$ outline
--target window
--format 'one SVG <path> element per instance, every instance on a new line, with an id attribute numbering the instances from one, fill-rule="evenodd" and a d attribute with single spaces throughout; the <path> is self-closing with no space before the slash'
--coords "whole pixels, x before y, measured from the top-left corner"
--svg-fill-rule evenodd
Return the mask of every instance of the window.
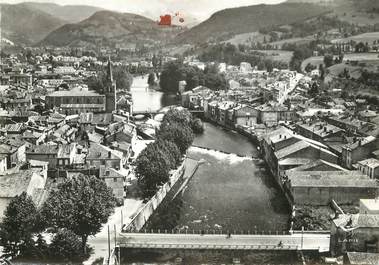
<path id="1" fill-rule="evenodd" d="M 114 182 L 117 182 L 117 178 L 113 178 Z"/>

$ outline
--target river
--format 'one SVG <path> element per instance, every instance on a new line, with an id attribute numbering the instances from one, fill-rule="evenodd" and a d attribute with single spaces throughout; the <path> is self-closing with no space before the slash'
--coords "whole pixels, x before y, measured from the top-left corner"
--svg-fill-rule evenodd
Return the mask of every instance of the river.
<path id="1" fill-rule="evenodd" d="M 188 150 L 188 156 L 194 159 L 204 161 L 188 184 L 183 194 L 170 203 L 164 203 L 152 217 L 145 228 L 166 230 L 164 229 L 185 228 L 199 230 L 206 230 L 255 231 L 279 231 L 288 229 L 289 207 L 285 198 L 262 160 L 251 158 L 260 157 L 256 147 L 250 140 L 234 131 L 227 130 L 206 122 L 204 133 L 196 136 L 192 147 Z M 147 76 L 142 77 L 135 77 L 131 89 L 134 105 L 134 109 L 139 111 L 156 110 L 166 106 L 176 104 L 175 97 L 155 90 L 149 89 L 147 85 Z M 207 150 L 199 147 L 211 148 L 215 150 Z M 230 154 L 214 151 L 219 150 Z"/>
<path id="2" fill-rule="evenodd" d="M 247 138 L 237 133 L 209 123 L 204 123 L 205 130 L 203 134 L 196 136 L 192 147 L 188 151 L 188 157 L 202 162 L 198 169 L 182 193 L 172 201 L 166 201 L 160 206 L 147 223 L 145 228 L 163 231 L 174 229 L 202 230 L 209 233 L 215 232 L 248 233 L 259 232 L 274 233 L 288 230 L 288 224 L 290 212 L 289 206 L 284 195 L 276 184 L 265 164 L 261 159 L 255 159 L 260 156 L 256 146 Z M 143 90 L 138 86 L 131 89 L 134 102 L 134 109 L 142 111 L 172 105 L 174 101 L 166 102 L 170 97 L 156 91 Z M 182 254 L 163 256 L 150 253 L 139 253 L 124 263 L 146 264 L 148 255 L 152 255 L 149 260 L 149 264 L 176 264 L 175 259 Z M 262 257 L 264 261 L 274 264 L 293 264 L 297 260 L 293 253 L 282 254 L 265 252 L 254 255 L 254 259 Z M 189 258 L 197 260 L 192 262 L 188 260 L 182 264 L 195 264 L 211 262 L 213 264 L 219 264 L 213 262 L 215 257 L 220 258 L 220 263 L 231 263 L 231 256 L 218 253 L 207 257 L 191 254 Z M 240 257 L 246 262 L 246 254 L 237 254 L 236 257 Z M 254 260 L 246 264 L 254 264 L 263 262 Z M 138 80 L 136 84 L 142 84 L 142 80 Z"/>
<path id="3" fill-rule="evenodd" d="M 137 76 L 133 78 L 133 82 L 130 91 L 132 95 L 133 101 L 133 108 L 135 112 L 153 111 L 153 112 L 158 110 L 166 106 L 175 105 L 177 102 L 175 94 L 168 94 L 149 88 L 147 81 L 147 75 L 144 76 Z"/>

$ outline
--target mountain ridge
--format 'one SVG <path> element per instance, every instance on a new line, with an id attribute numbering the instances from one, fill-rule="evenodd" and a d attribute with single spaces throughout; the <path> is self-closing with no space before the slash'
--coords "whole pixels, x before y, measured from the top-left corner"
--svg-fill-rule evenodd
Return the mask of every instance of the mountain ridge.
<path id="1" fill-rule="evenodd" d="M 80 46 L 86 43 L 89 45 L 103 45 L 114 46 L 116 43 L 121 45 L 126 42 L 135 43 L 148 43 L 152 44 L 158 41 L 163 41 L 171 36 L 171 31 L 175 31 L 177 27 L 165 28 L 158 25 L 157 22 L 138 14 L 128 13 L 123 13 L 107 10 L 96 11 L 92 16 L 77 23 L 66 24 L 53 31 L 42 40 L 40 44 L 42 45 L 63 46 Z"/>
<path id="2" fill-rule="evenodd" d="M 306 3 L 290 3 L 284 2 L 284 3 L 273 5 L 262 4 L 242 7 L 224 9 L 212 14 L 210 18 L 178 36 L 177 41 L 179 43 L 214 41 L 219 41 L 236 34 L 258 31 L 260 29 L 266 27 L 288 24 L 300 21 L 329 12 L 330 12 L 330 9 L 318 5 Z"/>

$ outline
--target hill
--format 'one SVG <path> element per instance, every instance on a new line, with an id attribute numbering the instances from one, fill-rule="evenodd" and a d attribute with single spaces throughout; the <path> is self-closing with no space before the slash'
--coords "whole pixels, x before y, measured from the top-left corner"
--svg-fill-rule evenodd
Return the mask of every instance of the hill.
<path id="1" fill-rule="evenodd" d="M 71 24 L 67 24 L 50 33 L 40 44 L 44 45 L 63 46 L 91 46 L 96 45 L 107 46 L 141 44 L 146 45 L 153 45 L 168 41 L 181 30 L 177 27 L 163 27 L 158 25 L 155 21 L 139 15 L 128 13 L 121 13 L 109 11 L 98 11 L 90 17 L 78 23 Z"/>
<path id="2" fill-rule="evenodd" d="M 218 41 L 228 39 L 237 34 L 252 32 L 257 31 L 260 29 L 274 26 L 294 23 L 329 12 L 329 9 L 322 6 L 306 3 L 281 3 L 283 4 L 271 5 L 258 5 L 226 9 L 215 13 L 207 20 L 187 31 L 181 34 L 177 38 L 177 42 L 182 43 L 188 43 L 210 41 Z"/>
<path id="3" fill-rule="evenodd" d="M 68 22 L 69 23 L 76 23 L 93 15 L 94 13 L 103 9 L 98 7 L 83 5 L 60 5 L 52 3 L 25 2 L 24 4 L 29 7 L 40 10 L 55 17 Z"/>
<path id="4" fill-rule="evenodd" d="M 1 22 L 2 33 L 4 37 L 17 44 L 23 44 L 30 45 L 41 40 L 50 32 L 66 23 L 62 20 L 35 8 L 22 4 L 1 4 L 2 11 Z"/>
<path id="5" fill-rule="evenodd" d="M 287 3 L 312 3 L 318 5 L 327 7 L 333 10 L 333 15 L 336 15 L 340 20 L 345 21 L 352 23 L 357 23 L 361 25 L 373 25 L 379 22 L 379 0 L 287 0 Z"/>

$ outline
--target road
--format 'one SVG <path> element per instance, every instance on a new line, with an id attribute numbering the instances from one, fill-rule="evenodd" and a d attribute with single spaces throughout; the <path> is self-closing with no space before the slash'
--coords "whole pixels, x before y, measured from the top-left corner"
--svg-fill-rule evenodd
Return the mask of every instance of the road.
<path id="1" fill-rule="evenodd" d="M 128 224 L 131 220 L 131 217 L 143 206 L 142 200 L 130 199 L 124 199 L 124 206 L 122 206 L 115 208 L 114 214 L 109 217 L 108 222 L 104 224 L 100 232 L 93 237 L 89 237 L 88 243 L 91 248 L 93 248 L 93 252 L 88 260 L 83 263 L 85 265 L 90 265 L 97 259 L 108 256 L 108 226 L 109 226 L 111 237 L 111 248 L 115 247 L 114 246 L 114 230 L 116 226 L 116 231 L 120 231 L 121 225 L 121 220 L 124 224 Z M 123 218 L 120 216 L 123 215 Z"/>
<path id="2" fill-rule="evenodd" d="M 119 235 L 118 241 L 121 247 L 136 248 L 170 248 L 193 249 L 258 249 L 281 250 L 295 249 L 304 250 L 318 250 L 321 252 L 325 252 L 329 251 L 330 239 L 330 234 L 317 234 L 301 233 L 289 235 L 231 235 L 230 238 L 225 235 L 210 235 L 188 234 L 165 234 L 123 233 Z"/>

